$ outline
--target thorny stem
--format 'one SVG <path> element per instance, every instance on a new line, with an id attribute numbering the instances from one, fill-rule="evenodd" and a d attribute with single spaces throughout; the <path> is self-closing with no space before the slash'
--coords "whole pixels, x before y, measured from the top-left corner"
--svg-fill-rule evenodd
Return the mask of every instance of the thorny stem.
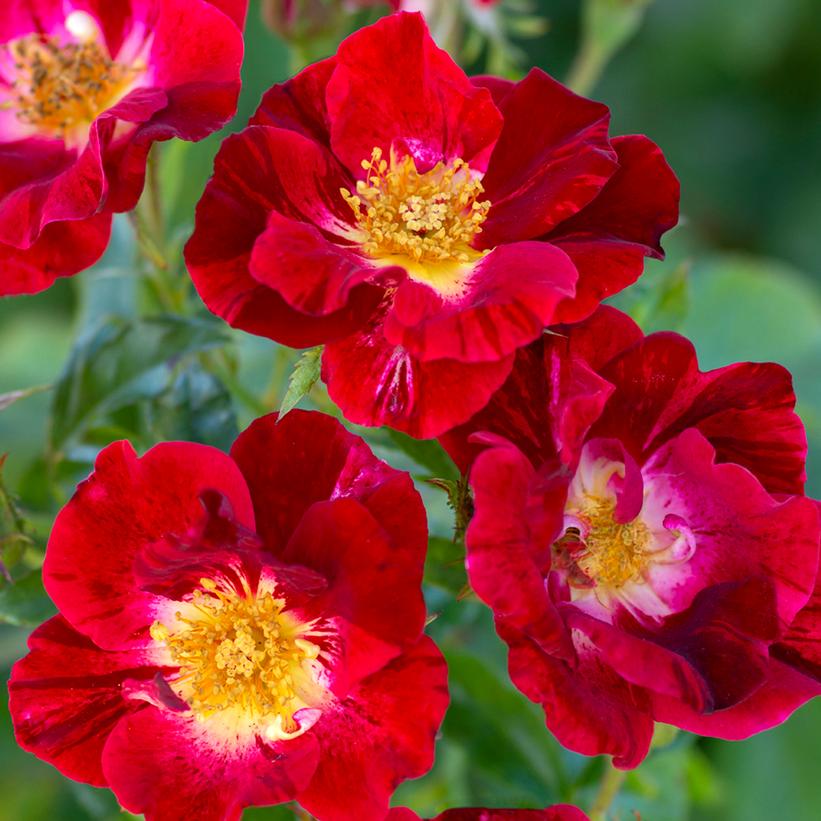
<path id="1" fill-rule="evenodd" d="M 611 765 L 609 765 L 601 780 L 598 792 L 589 813 L 590 821 L 606 821 L 609 808 L 615 799 L 623 784 L 626 777 L 626 771 L 616 769 Z"/>

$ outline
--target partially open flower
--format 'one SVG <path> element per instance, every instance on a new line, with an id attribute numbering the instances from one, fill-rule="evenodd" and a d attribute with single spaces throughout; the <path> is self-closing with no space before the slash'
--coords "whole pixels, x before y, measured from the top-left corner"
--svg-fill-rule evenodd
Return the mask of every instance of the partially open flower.
<path id="1" fill-rule="evenodd" d="M 610 753 L 619 767 L 633 767 L 646 755 L 656 720 L 706 735 L 736 740 L 776 725 L 821 689 L 818 568 L 821 533 L 817 503 L 803 495 L 806 443 L 788 373 L 778 365 L 742 363 L 702 374 L 691 343 L 669 332 L 644 338 L 634 322 L 613 309 L 600 308 L 591 318 L 575 326 L 562 326 L 521 352 L 509 381 L 474 419 L 442 440 L 457 461 L 470 472 L 476 511 L 467 533 L 468 572 L 476 593 L 493 608 L 499 633 L 508 644 L 511 679 L 524 693 L 544 707 L 548 726 L 565 746 L 586 754 Z"/>
<path id="2" fill-rule="evenodd" d="M 33 632 L 29 654 L 14 666 L 10 684 L 10 707 L 19 743 L 74 779 L 111 788 L 124 808 L 151 818 L 237 819 L 243 807 L 296 800 L 320 819 L 384 818 L 392 791 L 403 779 L 423 774 L 432 765 L 434 737 L 447 705 L 446 666 L 434 644 L 422 635 L 425 613 L 420 584 L 427 541 L 424 507 L 409 477 L 376 460 L 365 444 L 329 416 L 294 411 L 279 423 L 274 415 L 258 420 L 236 441 L 230 457 L 209 447 L 185 443 L 160 444 L 138 459 L 128 443 L 113 444 L 101 453 L 94 471 L 57 518 L 47 550 L 43 582 L 61 613 Z"/>
<path id="3" fill-rule="evenodd" d="M 660 238 L 677 220 L 678 184 L 657 147 L 644 137 L 608 138 L 608 108 L 578 96 L 536 69 L 517 85 L 494 77 L 469 79 L 431 39 L 422 16 L 400 12 L 359 31 L 342 43 L 336 56 L 311 66 L 287 83 L 270 89 L 247 130 L 226 140 L 215 162 L 215 173 L 198 208 L 195 232 L 185 254 L 196 287 L 209 308 L 235 326 L 299 348 L 325 343 L 322 372 L 330 394 L 351 421 L 372 425 L 388 424 L 421 438 L 437 435 L 475 414 L 510 373 L 515 351 L 538 337 L 547 323 L 578 320 L 593 311 L 600 300 L 638 278 L 646 255 L 661 256 Z"/>
<path id="4" fill-rule="evenodd" d="M 243 47 L 241 32 L 248 0 L 124 0 L 117 2 L 66 0 L 8 0 L 0 14 L 0 295 L 37 292 L 51 285 L 56 277 L 73 274 L 93 264 L 107 247 L 112 212 L 133 209 L 142 191 L 147 154 L 153 142 L 174 137 L 198 141 L 223 125 L 235 112 Z"/>

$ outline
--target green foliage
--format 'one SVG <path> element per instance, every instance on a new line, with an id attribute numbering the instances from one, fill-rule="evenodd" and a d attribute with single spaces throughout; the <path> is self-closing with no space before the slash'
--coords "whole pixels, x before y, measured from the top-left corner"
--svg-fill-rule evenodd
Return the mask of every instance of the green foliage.
<path id="1" fill-rule="evenodd" d="M 304 352 L 296 364 L 289 379 L 288 388 L 280 407 L 279 413 L 280 419 L 297 406 L 300 401 L 308 394 L 320 378 L 321 366 L 322 347 L 318 346 Z"/>
<path id="2" fill-rule="evenodd" d="M 123 422 L 114 418 L 114 414 L 142 400 L 155 399 L 172 386 L 175 368 L 181 359 L 192 353 L 203 351 L 225 344 L 226 338 L 223 328 L 214 321 L 169 316 L 134 320 L 117 317 L 108 318 L 78 340 L 71 352 L 67 365 L 56 385 L 51 410 L 50 448 L 56 452 L 88 438 L 95 428 L 101 433 L 116 428 Z M 105 421 L 111 423 L 105 428 L 99 428 Z"/>
<path id="3" fill-rule="evenodd" d="M 56 610 L 44 590 L 40 571 L 34 569 L 15 581 L 6 581 L 0 589 L 0 621 L 19 626 L 36 626 L 55 614 Z"/>

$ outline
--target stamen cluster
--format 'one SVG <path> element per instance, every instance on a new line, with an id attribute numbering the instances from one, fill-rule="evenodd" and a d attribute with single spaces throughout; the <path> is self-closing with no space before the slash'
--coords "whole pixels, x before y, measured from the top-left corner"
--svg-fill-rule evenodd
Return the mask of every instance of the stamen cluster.
<path id="1" fill-rule="evenodd" d="M 353 211 L 357 222 L 368 236 L 362 247 L 369 256 L 406 255 L 416 261 L 452 261 L 467 262 L 479 255 L 470 245 L 486 219 L 491 203 L 479 199 L 484 191 L 481 181 L 473 177 L 467 162 L 457 157 L 448 165 L 442 162 L 423 174 L 418 171 L 413 157 L 406 155 L 399 159 L 392 152 L 390 162 L 383 158 L 383 150 L 377 147 L 373 149 L 370 160 L 362 160 L 362 167 L 367 173 L 366 179 L 358 181 L 355 195 L 343 187 L 341 194 Z"/>
<path id="2" fill-rule="evenodd" d="M 578 527 L 568 527 L 564 535 L 553 547 L 556 552 L 568 555 L 576 569 L 581 572 L 581 578 L 602 586 L 619 589 L 629 582 L 640 578 L 649 561 L 648 547 L 651 542 L 651 533 L 646 524 L 640 519 L 625 523 L 617 522 L 615 516 L 615 501 L 594 496 L 586 496 L 575 516 L 586 526 L 584 535 Z"/>
<path id="3" fill-rule="evenodd" d="M 74 129 L 87 126 L 118 97 L 133 79 L 138 69 L 115 62 L 109 57 L 104 48 L 95 40 L 61 45 L 57 38 L 34 34 L 19 39 L 7 46 L 17 75 L 13 83 L 14 104 L 18 119 L 43 131 L 64 138 Z"/>
<path id="4" fill-rule="evenodd" d="M 212 579 L 200 579 L 203 590 L 195 590 L 189 610 L 176 612 L 176 624 L 171 628 L 160 622 L 155 622 L 150 629 L 151 638 L 166 645 L 173 661 L 180 668 L 178 676 L 172 683 L 179 694 L 199 716 L 206 717 L 235 708 L 251 719 L 270 719 L 269 733 L 285 739 L 300 734 L 299 726 L 293 717 L 296 710 L 315 705 L 321 699 L 322 689 L 314 680 L 312 668 L 321 648 L 304 637 L 310 630 L 311 624 L 302 624 L 284 610 L 284 602 L 269 593 L 254 595 L 247 588 L 241 595 L 232 590 L 220 590 Z"/>

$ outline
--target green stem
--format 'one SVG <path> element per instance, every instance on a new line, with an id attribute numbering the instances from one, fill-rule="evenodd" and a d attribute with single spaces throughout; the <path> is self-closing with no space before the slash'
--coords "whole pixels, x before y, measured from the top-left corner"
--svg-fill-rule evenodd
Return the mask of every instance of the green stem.
<path id="1" fill-rule="evenodd" d="M 608 811 L 619 792 L 626 777 L 626 771 L 616 769 L 609 764 L 607 769 L 601 780 L 598 792 L 589 813 L 590 821 L 606 821 Z"/>
<path id="2" fill-rule="evenodd" d="M 579 50 L 571 66 L 566 82 L 569 87 L 578 94 L 586 97 L 594 89 L 606 65 L 609 55 L 605 54 L 600 50 L 587 41 Z"/>

